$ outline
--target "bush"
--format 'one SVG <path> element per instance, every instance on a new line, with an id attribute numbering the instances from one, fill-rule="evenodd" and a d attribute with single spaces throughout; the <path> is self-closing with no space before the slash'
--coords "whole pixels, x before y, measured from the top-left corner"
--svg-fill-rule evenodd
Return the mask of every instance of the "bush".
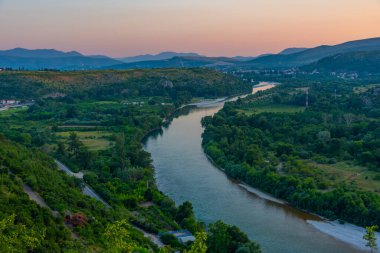
<path id="1" fill-rule="evenodd" d="M 167 233 L 163 233 L 165 234 L 162 234 L 160 238 L 161 238 L 161 240 L 165 245 L 169 245 L 173 247 L 178 247 L 182 246 L 180 242 L 178 240 L 174 235 Z"/>

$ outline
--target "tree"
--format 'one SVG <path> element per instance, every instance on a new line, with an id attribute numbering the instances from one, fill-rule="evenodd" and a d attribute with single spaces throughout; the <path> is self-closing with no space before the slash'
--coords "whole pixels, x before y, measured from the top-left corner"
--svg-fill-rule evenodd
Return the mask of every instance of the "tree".
<path id="1" fill-rule="evenodd" d="M 207 252 L 212 253 L 234 253 L 243 245 L 250 243 L 250 242 L 246 234 L 241 231 L 238 227 L 225 224 L 221 221 L 217 221 L 209 226 L 207 244 L 208 249 Z M 257 252 L 252 251 L 255 253 Z"/>
<path id="2" fill-rule="evenodd" d="M 113 224 L 109 224 L 106 229 L 104 235 L 106 239 L 106 242 L 108 246 L 108 251 L 111 252 L 126 252 L 128 253 L 133 252 L 136 246 L 132 241 L 130 236 L 129 229 L 130 231 L 130 226 L 127 221 L 128 220 L 120 220 L 122 221 L 117 221 Z"/>
<path id="3" fill-rule="evenodd" d="M 376 225 L 374 226 L 366 227 L 366 232 L 364 236 L 363 237 L 367 242 L 366 247 L 368 247 L 372 250 L 370 251 L 373 252 L 373 250 L 377 250 L 378 248 L 376 240 L 377 240 L 375 233 L 375 232 L 378 228 L 378 226 Z"/>
<path id="4" fill-rule="evenodd" d="M 40 245 L 43 240 L 45 236 L 45 231 L 36 231 L 36 229 L 32 229 L 28 228 L 24 225 L 20 224 L 15 224 L 15 219 L 16 215 L 14 214 L 0 221 L 0 248 L 2 252 L 27 252 L 36 248 Z"/>
<path id="5" fill-rule="evenodd" d="M 125 146 L 125 137 L 124 133 L 121 133 L 116 135 L 115 146 L 115 158 L 119 167 L 121 171 L 125 171 L 128 166 L 130 166 L 130 162 L 127 157 L 127 154 Z"/>
<path id="6" fill-rule="evenodd" d="M 64 156 L 65 156 L 66 152 L 66 148 L 64 143 L 60 141 L 57 144 L 57 151 L 56 149 L 57 155 Z"/>
<path id="7" fill-rule="evenodd" d="M 344 114 L 343 117 L 343 118 L 345 122 L 347 127 L 351 127 L 352 123 L 354 120 L 355 115 L 351 113 L 346 113 L 348 114 Z"/>
<path id="8" fill-rule="evenodd" d="M 184 253 L 206 253 L 207 249 L 206 240 L 207 242 L 207 235 L 203 230 L 202 232 L 198 232 L 195 236 L 196 236 L 196 238 L 194 242 L 191 246 L 190 250 L 189 250 Z"/>
<path id="9" fill-rule="evenodd" d="M 192 217 L 194 215 L 193 210 L 192 204 L 190 202 L 186 201 L 181 205 L 179 206 L 176 218 L 179 223 L 181 223 L 184 219 Z"/>
<path id="10" fill-rule="evenodd" d="M 78 112 L 76 108 L 77 107 L 71 106 L 67 109 L 66 114 L 66 118 L 74 118 L 78 116 Z"/>
<path id="11" fill-rule="evenodd" d="M 221 221 L 217 221 L 209 226 L 208 238 L 207 240 L 208 252 L 211 253 L 229 253 L 229 247 L 231 243 L 231 239 L 228 233 L 228 225 L 225 224 Z"/>
<path id="12" fill-rule="evenodd" d="M 238 249 L 235 253 L 261 253 L 261 251 L 260 247 L 257 243 L 253 242 L 249 242 L 249 243 L 244 244 L 240 247 Z"/>
<path id="13" fill-rule="evenodd" d="M 78 158 L 80 154 L 80 149 L 83 144 L 82 143 L 79 139 L 77 134 L 73 132 L 71 132 L 69 137 L 68 146 L 68 151 L 72 153 L 70 154 L 76 158 Z"/>

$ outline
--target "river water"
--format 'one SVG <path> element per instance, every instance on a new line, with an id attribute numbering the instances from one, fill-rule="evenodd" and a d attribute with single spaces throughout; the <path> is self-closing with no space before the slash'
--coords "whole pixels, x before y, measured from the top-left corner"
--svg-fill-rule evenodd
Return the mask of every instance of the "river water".
<path id="1" fill-rule="evenodd" d="M 201 135 L 203 131 L 200 122 L 202 117 L 213 115 L 223 107 L 223 102 L 219 101 L 215 103 L 203 103 L 197 108 L 191 109 L 186 115 L 178 116 L 169 126 L 158 133 L 149 137 L 145 142 L 145 150 L 151 153 L 155 169 L 158 188 L 173 199 L 178 204 L 187 201 L 192 202 L 196 216 L 199 220 L 209 223 L 221 220 L 226 223 L 236 225 L 252 239 L 260 244 L 264 253 L 360 253 L 364 252 L 319 231 L 305 221 L 310 220 L 319 220 L 318 217 L 305 213 L 289 206 L 255 189 L 248 190 L 237 182 L 228 178 L 225 174 L 214 166 L 206 157 L 201 146 Z M 270 82 L 254 88 L 253 92 L 274 87 Z"/>

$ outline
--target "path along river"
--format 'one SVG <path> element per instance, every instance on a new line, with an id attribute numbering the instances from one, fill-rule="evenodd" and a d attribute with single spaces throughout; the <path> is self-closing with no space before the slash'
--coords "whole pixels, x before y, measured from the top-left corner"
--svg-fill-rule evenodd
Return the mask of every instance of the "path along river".
<path id="1" fill-rule="evenodd" d="M 153 134 L 144 142 L 145 150 L 151 153 L 156 173 L 156 178 L 159 189 L 175 200 L 177 204 L 187 201 L 192 202 L 197 218 L 207 223 L 213 222 L 220 219 L 229 224 L 234 224 L 248 234 L 250 238 L 260 243 L 264 253 L 353 253 L 368 252 L 321 232 L 307 221 L 313 221 L 318 224 L 322 224 L 317 217 L 300 211 L 255 189 L 244 187 L 238 182 L 231 180 L 208 160 L 201 146 L 201 136 L 203 129 L 200 122 L 202 117 L 213 115 L 223 107 L 223 101 L 217 100 L 213 102 L 203 102 L 186 114 L 174 119 L 170 125 L 159 133 Z M 255 86 L 253 92 L 274 87 L 272 83 L 263 83 L 259 86 Z"/>

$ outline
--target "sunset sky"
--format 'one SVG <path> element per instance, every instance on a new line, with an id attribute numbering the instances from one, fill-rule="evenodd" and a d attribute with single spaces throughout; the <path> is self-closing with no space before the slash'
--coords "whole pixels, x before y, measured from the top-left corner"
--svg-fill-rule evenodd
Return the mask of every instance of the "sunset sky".
<path id="1" fill-rule="evenodd" d="M 380 37 L 380 0 L 177 0 L 0 0 L 0 49 L 8 49 L 16 47 L 34 48 L 53 48 L 66 51 L 76 50 L 85 54 L 104 54 L 117 57 L 165 51 L 194 52 L 211 56 L 228 56 L 243 55 L 250 56 L 270 52 L 277 52 L 284 48 L 293 46 L 308 47 L 324 44 L 336 44 L 345 41 L 373 37 Z"/>

